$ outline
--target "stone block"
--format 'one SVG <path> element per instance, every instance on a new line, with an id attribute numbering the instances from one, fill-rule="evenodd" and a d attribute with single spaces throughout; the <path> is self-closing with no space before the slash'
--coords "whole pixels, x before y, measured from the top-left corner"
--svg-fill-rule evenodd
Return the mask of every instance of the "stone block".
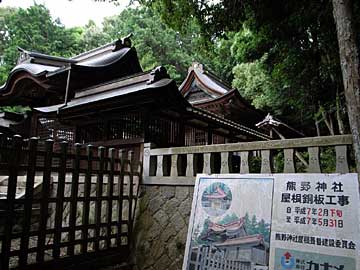
<path id="1" fill-rule="evenodd" d="M 169 217 L 168 216 L 165 212 L 164 210 L 160 209 L 160 210 L 156 212 L 153 216 L 154 218 L 160 225 L 161 226 L 167 225 Z"/>
<path id="2" fill-rule="evenodd" d="M 188 197 L 189 193 L 189 187 L 187 187 L 177 186 L 175 190 L 175 196 L 180 202 L 184 200 Z"/>
<path id="3" fill-rule="evenodd" d="M 163 243 L 165 246 L 165 242 L 167 242 L 171 236 L 177 235 L 176 234 L 175 228 L 174 228 L 171 223 L 161 232 L 160 239 Z"/>
<path id="4" fill-rule="evenodd" d="M 176 212 L 178 205 L 179 207 L 180 202 L 174 198 L 166 202 L 163 208 L 167 215 L 171 216 Z"/>
<path id="5" fill-rule="evenodd" d="M 159 240 L 154 239 L 153 244 L 151 247 L 150 256 L 154 258 L 156 260 L 164 253 L 165 247 L 164 243 Z M 170 257 L 171 259 L 171 256 Z"/>
<path id="6" fill-rule="evenodd" d="M 161 187 L 161 193 L 164 198 L 168 200 L 173 198 L 175 195 L 175 187 L 171 186 L 163 186 L 165 187 Z"/>
<path id="7" fill-rule="evenodd" d="M 192 203 L 192 199 L 189 198 L 187 199 L 180 204 L 179 211 L 185 220 L 188 220 L 190 216 Z"/>
<path id="8" fill-rule="evenodd" d="M 154 269 L 159 270 L 167 270 L 171 269 L 169 267 L 172 261 L 171 260 L 165 253 L 154 265 Z"/>
<path id="9" fill-rule="evenodd" d="M 150 200 L 148 208 L 149 212 L 152 214 L 156 213 L 161 207 L 164 203 L 164 200 L 159 196 L 155 197 L 154 197 Z"/>
<path id="10" fill-rule="evenodd" d="M 159 226 L 159 224 L 155 221 L 154 221 L 152 226 L 151 227 L 147 232 L 146 234 L 146 238 L 150 241 L 154 240 L 152 239 L 157 239 L 162 231 L 162 227 L 163 229 L 165 226 L 163 227 Z M 143 239 L 143 241 L 146 241 L 146 239 Z"/>
<path id="11" fill-rule="evenodd" d="M 176 211 L 173 216 L 172 216 L 170 220 L 172 225 L 173 225 L 176 231 L 178 232 L 183 229 L 183 228 L 187 226 L 186 225 L 183 218 L 178 211 Z"/>

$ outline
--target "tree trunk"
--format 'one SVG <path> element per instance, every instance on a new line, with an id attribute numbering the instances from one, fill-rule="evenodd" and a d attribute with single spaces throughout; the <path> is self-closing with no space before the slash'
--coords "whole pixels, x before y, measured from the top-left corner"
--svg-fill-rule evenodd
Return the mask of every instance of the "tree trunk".
<path id="1" fill-rule="evenodd" d="M 340 60 L 346 101 L 350 127 L 353 137 L 353 144 L 355 155 L 357 171 L 360 175 L 360 138 L 359 134 L 360 126 L 360 73 L 359 56 L 356 45 L 355 29 L 354 29 L 352 13 L 352 0 L 332 0 L 333 6 L 333 14 L 336 25 L 339 48 Z"/>
<path id="2" fill-rule="evenodd" d="M 333 122 L 331 116 L 331 114 L 324 111 L 326 110 L 322 109 L 322 116 L 325 123 L 329 131 L 330 135 L 335 135 L 333 126 Z"/>
<path id="3" fill-rule="evenodd" d="M 345 130 L 341 114 L 341 108 L 339 92 L 337 89 L 336 100 L 336 116 L 338 125 L 339 133 L 339 134 L 343 135 L 345 134 Z"/>
<path id="4" fill-rule="evenodd" d="M 321 136 L 320 131 L 319 125 L 318 121 L 315 121 L 316 130 L 317 134 L 317 136 Z"/>

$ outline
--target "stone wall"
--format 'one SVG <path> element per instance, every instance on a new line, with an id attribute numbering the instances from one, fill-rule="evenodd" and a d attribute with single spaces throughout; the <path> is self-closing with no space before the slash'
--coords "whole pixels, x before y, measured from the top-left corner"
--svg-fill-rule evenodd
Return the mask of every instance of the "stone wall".
<path id="1" fill-rule="evenodd" d="M 172 186 L 145 186 L 142 191 L 142 195 L 139 201 L 137 217 L 135 225 L 134 252 L 134 261 L 135 265 L 134 269 L 141 270 L 173 270 L 182 269 L 183 258 L 185 249 L 189 219 L 191 210 L 193 191 L 194 187 Z"/>

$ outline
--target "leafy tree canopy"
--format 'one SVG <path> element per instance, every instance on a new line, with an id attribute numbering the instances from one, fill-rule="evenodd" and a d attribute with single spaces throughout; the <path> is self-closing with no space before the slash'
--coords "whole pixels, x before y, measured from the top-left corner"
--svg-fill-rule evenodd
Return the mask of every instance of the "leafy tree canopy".
<path id="1" fill-rule="evenodd" d="M 245 0 L 236 1 L 184 0 L 173 1 L 163 0 L 140 0 L 141 7 L 128 8 L 116 16 L 107 18 L 101 27 L 90 21 L 85 27 L 65 28 L 58 19 L 53 19 L 45 6 L 36 4 L 27 9 L 0 8 L 0 54 L 2 58 L 0 69 L 0 82 L 4 82 L 10 69 L 14 66 L 18 55 L 16 50 L 17 46 L 53 55 L 70 56 L 99 46 L 130 33 L 134 33 L 133 42 L 137 49 L 141 64 L 146 71 L 158 65 L 166 65 L 171 76 L 179 82 L 183 79 L 192 61 L 200 61 L 223 79 L 232 83 L 240 92 L 246 98 L 258 108 L 280 115 L 289 123 L 308 126 L 313 124 L 314 119 L 322 118 L 324 114 L 319 110 L 334 111 L 336 99 L 336 108 L 342 108 L 343 103 L 340 67 L 338 57 L 338 48 L 330 0 L 318 1 L 274 0 L 257 1 Z M 354 16 L 356 29 L 360 29 L 360 16 Z M 359 14 L 359 3 L 354 5 L 354 13 Z M 336 114 L 340 118 L 344 114 Z"/>
<path id="2" fill-rule="evenodd" d="M 58 19 L 53 19 L 50 14 L 48 9 L 44 5 L 35 4 L 27 9 L 20 9 L 0 8 L 0 39 L 0 53 L 2 56 L 0 75 L 1 73 L 0 82 L 4 82 L 10 70 L 16 63 L 18 56 L 17 46 L 29 50 L 36 51 L 48 54 L 67 57 L 79 53 L 81 49 L 79 41 L 83 30 L 79 28 L 72 28 L 68 29 L 64 27 Z"/>
<path id="3" fill-rule="evenodd" d="M 179 31 L 185 31 L 189 18 L 197 21 L 204 37 L 210 42 L 215 43 L 220 39 L 229 40 L 231 50 L 230 55 L 231 60 L 226 62 L 236 66 L 233 74 L 235 79 L 233 85 L 239 88 L 241 93 L 252 101 L 255 106 L 271 111 L 277 115 L 287 116 L 289 122 L 303 124 L 312 124 L 320 105 L 325 107 L 328 112 L 333 108 L 336 94 L 343 91 L 339 61 L 336 34 L 332 11 L 332 4 L 330 0 L 318 1 L 275 0 L 255 1 L 248 0 L 228 1 L 193 0 L 189 1 L 143 0 L 141 4 L 150 6 L 162 14 L 162 19 L 169 25 Z M 360 23 L 360 16 L 356 16 L 355 29 L 359 29 Z M 354 13 L 359 15 L 359 3 L 354 4 Z M 245 92 L 243 83 L 250 85 Z"/>

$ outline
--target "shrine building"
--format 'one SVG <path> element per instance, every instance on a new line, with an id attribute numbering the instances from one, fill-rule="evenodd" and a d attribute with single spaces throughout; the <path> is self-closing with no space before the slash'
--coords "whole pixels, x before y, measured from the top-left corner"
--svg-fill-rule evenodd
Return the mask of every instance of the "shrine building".
<path id="1" fill-rule="evenodd" d="M 113 147 L 132 149 L 140 156 L 144 142 L 152 142 L 158 147 L 189 146 L 219 143 L 270 140 L 270 135 L 255 130 L 255 126 L 264 116 L 245 102 L 236 90 L 231 90 L 209 73 L 201 72 L 202 66 L 198 64 L 192 66 L 187 77 L 180 87 L 180 91 L 175 82 L 169 76 L 164 67 L 158 67 L 151 71 L 143 71 L 139 62 L 136 50 L 131 44 L 131 38 L 127 37 L 71 58 L 57 57 L 24 50 L 19 47 L 20 56 L 17 64 L 10 73 L 5 84 L 0 87 L 0 102 L 2 106 L 22 105 L 31 108 L 26 116 L 0 115 L 8 133 L 19 133 L 25 137 L 37 136 L 43 139 L 52 139 L 56 142 L 66 140 L 71 144 L 76 142 Z"/>

